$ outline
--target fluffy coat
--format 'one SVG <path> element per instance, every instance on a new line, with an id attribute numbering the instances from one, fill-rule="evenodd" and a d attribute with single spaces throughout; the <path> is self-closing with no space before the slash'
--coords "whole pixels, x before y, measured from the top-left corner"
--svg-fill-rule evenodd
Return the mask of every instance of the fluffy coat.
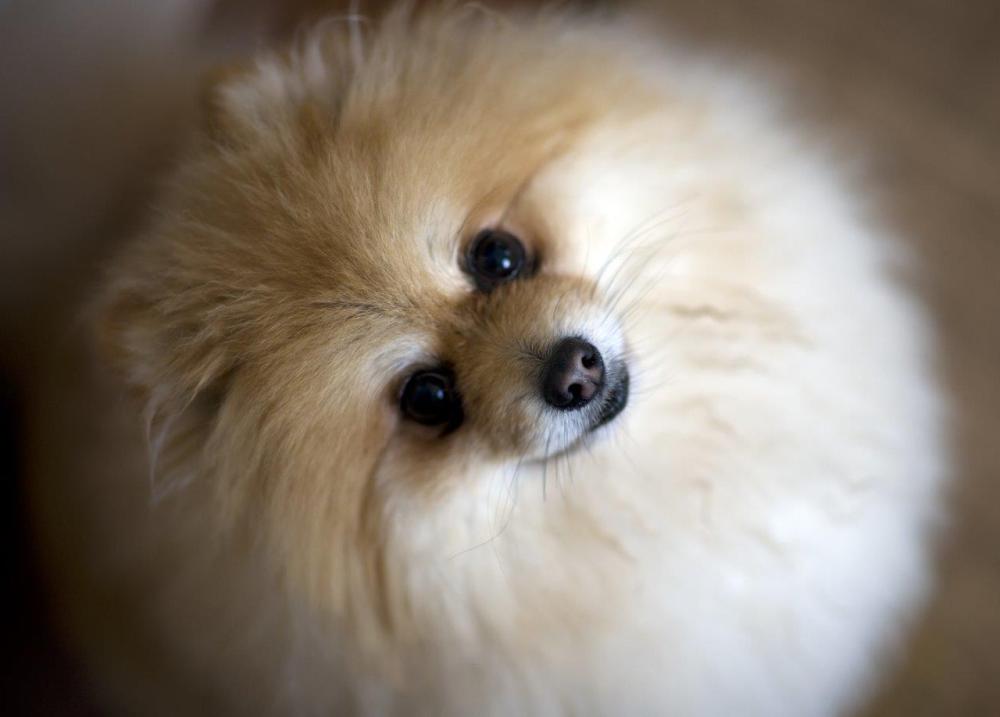
<path id="1" fill-rule="evenodd" d="M 325 22 L 285 53 L 267 55 L 215 86 L 207 98 L 205 129 L 168 180 L 148 228 L 113 263 L 86 326 L 95 348 L 71 354 L 51 393 L 72 406 L 44 440 L 69 447 L 40 459 L 35 501 L 62 611 L 110 705 L 142 714 L 504 714 L 837 715 L 854 708 L 881 670 L 893 638 L 925 588 L 925 539 L 943 466 L 939 399 L 928 371 L 929 340 L 919 310 L 895 280 L 893 243 L 866 218 L 826 156 L 799 139 L 750 84 L 667 48 L 624 22 L 609 25 L 559 13 L 493 15 L 469 8 L 392 12 L 364 37 L 343 22 Z M 555 340 L 581 335 L 632 372 L 632 400 L 617 421 L 586 436 L 578 419 L 545 406 L 537 392 L 539 366 Z M 444 437 L 402 420 L 397 403 L 402 380 L 415 368 L 445 363 L 453 368 L 467 414 L 462 427 Z M 460 269 L 465 246 L 486 225 L 516 232 L 537 259 L 536 275 L 483 295 Z"/>

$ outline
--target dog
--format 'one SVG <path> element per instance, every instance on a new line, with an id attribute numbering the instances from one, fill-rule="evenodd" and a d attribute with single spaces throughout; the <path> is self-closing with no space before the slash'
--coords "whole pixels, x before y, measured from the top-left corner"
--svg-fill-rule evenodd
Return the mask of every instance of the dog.
<path id="1" fill-rule="evenodd" d="M 861 706 L 928 585 L 927 546 L 945 466 L 941 399 L 930 369 L 933 341 L 917 303 L 896 278 L 900 247 L 862 210 L 856 191 L 825 152 L 799 136 L 753 81 L 676 50 L 625 17 L 613 23 L 558 10 L 494 12 L 448 5 L 392 10 L 375 24 L 325 20 L 298 41 L 219 78 L 205 94 L 203 127 L 167 179 L 146 223 L 103 274 L 75 349 L 55 352 L 48 430 L 39 434 L 32 502 L 58 614 L 108 711 L 147 714 L 500 714 L 841 715 Z"/>

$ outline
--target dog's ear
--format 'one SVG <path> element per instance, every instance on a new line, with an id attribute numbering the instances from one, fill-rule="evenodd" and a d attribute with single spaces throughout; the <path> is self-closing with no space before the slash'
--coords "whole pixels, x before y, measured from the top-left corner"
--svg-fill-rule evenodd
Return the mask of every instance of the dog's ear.
<path id="1" fill-rule="evenodd" d="M 335 70 L 327 72 L 323 63 L 317 62 L 311 66 L 301 58 L 264 58 L 254 65 L 229 65 L 217 67 L 206 74 L 201 88 L 199 105 L 202 130 L 209 141 L 223 148 L 238 149 L 251 146 L 266 147 L 288 147 L 292 143 L 313 142 L 317 136 L 322 135 L 336 113 L 337 101 L 341 89 Z"/>
<path id="2" fill-rule="evenodd" d="M 225 88 L 249 79 L 250 71 L 246 65 L 238 64 L 228 64 L 212 67 L 202 79 L 198 99 L 199 118 L 201 126 L 205 133 L 212 141 L 222 144 L 226 144 L 237 141 L 242 132 L 240 118 L 229 106 Z"/>
<path id="3" fill-rule="evenodd" d="M 283 129 L 294 117 L 303 100 L 300 87 L 286 87 L 270 59 L 256 64 L 231 64 L 217 66 L 206 73 L 202 80 L 199 98 L 200 127 L 209 141 L 223 148 L 238 149 L 270 140 L 277 140 L 286 134 Z"/>
<path id="4" fill-rule="evenodd" d="M 127 257 L 110 278 L 103 294 L 92 307 L 91 324 L 94 328 L 98 358 L 117 375 L 135 401 L 138 420 L 143 421 L 149 447 L 152 499 L 157 499 L 185 485 L 200 472 L 205 444 L 209 439 L 232 372 L 232 363 L 223 345 L 201 319 L 208 309 L 194 305 L 164 272 L 157 270 L 156 255 Z"/>

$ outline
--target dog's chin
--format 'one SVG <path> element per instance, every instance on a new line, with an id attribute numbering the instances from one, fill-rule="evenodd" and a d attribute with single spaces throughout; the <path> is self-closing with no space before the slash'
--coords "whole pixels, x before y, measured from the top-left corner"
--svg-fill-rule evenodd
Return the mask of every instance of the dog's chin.
<path id="1" fill-rule="evenodd" d="M 601 429 L 611 424 L 621 415 L 628 405 L 630 392 L 630 377 L 626 366 L 623 363 L 615 373 L 614 380 L 606 385 L 601 395 L 600 401 L 587 418 L 588 422 L 577 435 L 562 446 L 554 450 L 548 451 L 538 458 L 539 462 L 544 462 L 569 455 L 588 445 L 594 440 Z"/>
<path id="2" fill-rule="evenodd" d="M 609 424 L 619 416 L 628 404 L 629 396 L 630 380 L 627 368 L 623 366 L 620 371 L 616 381 L 606 392 L 597 417 L 586 433 L 589 434 L 604 426 Z"/>

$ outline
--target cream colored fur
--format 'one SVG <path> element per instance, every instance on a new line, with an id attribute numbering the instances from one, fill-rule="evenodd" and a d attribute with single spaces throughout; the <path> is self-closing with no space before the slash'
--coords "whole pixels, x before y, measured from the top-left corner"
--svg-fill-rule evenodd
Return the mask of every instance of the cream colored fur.
<path id="1" fill-rule="evenodd" d="M 212 93 L 206 130 L 171 178 L 147 228 L 120 257 L 104 283 L 94 322 L 98 348 L 53 390 L 82 406 L 56 433 L 75 448 L 43 462 L 37 500 L 64 614 L 111 705 L 142 714 L 505 714 L 838 715 L 854 709 L 885 665 L 900 627 L 925 590 L 925 539 L 942 470 L 939 400 L 928 372 L 929 340 L 918 310 L 895 281 L 892 242 L 867 219 L 827 157 L 800 140 L 749 84 L 671 50 L 624 21 L 609 25 L 556 13 L 497 15 L 463 8 L 392 15 L 360 39 L 340 22 L 324 23 L 287 54 L 265 56 Z M 581 335 L 632 370 L 632 400 L 618 420 L 582 441 L 577 418 L 545 407 L 536 391 L 539 356 L 565 335 Z M 488 224 L 514 230 L 539 257 L 538 275 L 483 296 L 475 294 L 458 261 L 469 237 Z M 395 398 L 409 370 L 443 361 L 454 367 L 468 419 L 443 438 L 402 421 Z"/>

